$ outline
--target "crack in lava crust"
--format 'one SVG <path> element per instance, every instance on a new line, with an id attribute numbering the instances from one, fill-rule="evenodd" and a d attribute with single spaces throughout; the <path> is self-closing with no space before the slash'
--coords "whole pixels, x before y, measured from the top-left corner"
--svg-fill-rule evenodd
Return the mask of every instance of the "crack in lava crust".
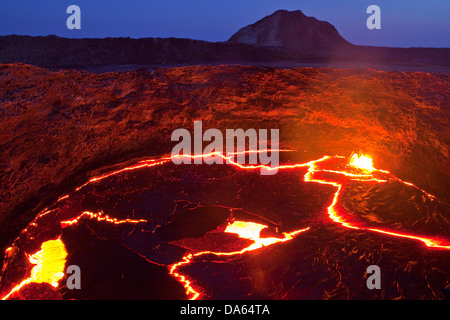
<path id="1" fill-rule="evenodd" d="M 283 238 L 277 238 L 273 237 L 265 238 L 261 238 L 260 235 L 261 230 L 265 228 L 265 225 L 250 222 L 240 221 L 235 221 L 228 225 L 224 232 L 227 233 L 236 233 L 240 238 L 252 240 L 252 244 L 242 250 L 230 252 L 223 252 L 203 251 L 192 254 L 190 253 L 184 256 L 183 260 L 170 266 L 169 273 L 177 279 L 182 284 L 186 290 L 187 297 L 191 296 L 190 300 L 195 300 L 200 296 L 200 292 L 196 291 L 193 287 L 190 280 L 175 270 L 182 266 L 191 263 L 194 258 L 204 255 L 227 256 L 239 255 L 246 252 L 256 250 L 273 244 L 287 241 L 292 239 L 299 234 L 310 229 L 310 227 L 294 231 L 290 233 L 283 233 Z"/>
<path id="2" fill-rule="evenodd" d="M 342 156 L 325 156 L 319 159 L 304 163 L 288 165 L 282 165 L 273 168 L 263 165 L 242 165 L 220 154 L 218 155 L 228 160 L 231 165 L 247 170 L 259 169 L 263 167 L 269 170 L 290 170 L 304 167 L 308 167 L 308 170 L 304 177 L 304 182 L 313 182 L 321 184 L 333 186 L 337 188 L 331 203 L 327 208 L 327 212 L 330 219 L 346 228 L 353 229 L 371 231 L 391 236 L 404 238 L 421 241 L 428 247 L 433 248 L 446 249 L 450 249 L 450 244 L 444 243 L 442 240 L 422 237 L 379 229 L 360 226 L 345 220 L 338 209 L 338 203 L 341 195 L 342 187 L 340 183 L 323 179 L 317 179 L 313 176 L 319 172 L 329 172 L 346 176 L 353 180 L 360 181 L 372 181 L 380 183 L 386 182 L 389 180 L 374 178 L 373 173 L 377 172 L 391 175 L 389 171 L 377 169 L 373 168 L 371 162 L 369 167 L 365 161 L 363 166 L 359 168 L 365 173 L 354 173 L 347 171 L 320 169 L 317 165 L 326 160 L 337 158 L 347 158 Z M 249 251 L 263 247 L 251 245 L 241 251 L 228 253 L 204 251 L 205 252 L 190 253 L 184 256 L 182 261 L 170 266 L 170 273 L 182 283 L 186 290 L 186 294 L 192 300 L 196 300 L 201 296 L 200 292 L 196 291 L 187 277 L 178 272 L 177 269 L 192 262 L 195 257 L 206 254 L 221 255 L 233 255 L 242 254 Z M 394 177 L 393 179 L 424 192 L 433 201 L 436 197 L 426 192 L 413 184 Z M 310 229 L 309 227 L 285 235 L 285 237 L 282 242 L 293 239 L 295 235 Z M 352 163 L 355 157 L 350 158 L 350 166 L 358 167 L 358 163 Z M 258 237 L 249 238 L 258 244 Z M 366 160 L 368 156 L 360 156 Z M 205 155 L 202 157 L 208 157 L 212 155 Z"/>
<path id="3" fill-rule="evenodd" d="M 200 157 L 204 159 L 212 157 L 222 157 L 227 164 L 241 170 L 254 170 L 263 168 L 267 170 L 294 170 L 300 168 L 308 168 L 303 178 L 304 181 L 333 186 L 336 190 L 330 204 L 327 208 L 327 212 L 329 219 L 345 228 L 374 232 L 388 236 L 410 239 L 421 242 L 430 248 L 445 249 L 450 249 L 450 244 L 441 239 L 425 237 L 365 226 L 347 219 L 344 212 L 339 206 L 339 201 L 342 194 L 343 184 L 337 181 L 316 177 L 320 173 L 337 174 L 355 181 L 383 183 L 393 180 L 415 188 L 427 195 L 429 199 L 433 200 L 437 198 L 412 184 L 395 177 L 389 171 L 373 168 L 370 161 L 370 166 L 365 162 L 363 167 L 358 168 L 358 164 L 353 163 L 351 158 L 345 170 L 333 170 L 322 168 L 321 164 L 328 160 L 347 158 L 342 156 L 325 156 L 319 159 L 303 163 L 290 164 L 271 167 L 264 165 L 247 165 L 238 163 L 234 159 L 238 153 L 231 153 L 226 156 L 221 153 L 215 152 L 209 154 L 189 156 L 184 155 L 179 157 L 188 157 L 192 159 Z M 182 257 L 181 261 L 168 266 L 169 274 L 175 278 L 185 288 L 185 292 L 188 298 L 194 300 L 201 297 L 200 288 L 193 288 L 192 281 L 178 269 L 191 263 L 195 258 L 204 255 L 227 256 L 238 255 L 278 243 L 291 240 L 303 232 L 308 231 L 310 227 L 297 230 L 287 233 L 283 233 L 283 238 L 260 238 L 260 231 L 266 227 L 265 225 L 242 221 L 235 221 L 228 224 L 224 232 L 229 233 L 235 233 L 241 238 L 252 240 L 252 244 L 240 251 L 228 252 L 216 252 L 212 251 L 190 252 Z M 134 165 L 99 176 L 93 178 L 83 185 L 75 189 L 76 192 L 87 185 L 123 172 L 161 165 L 171 161 L 176 157 L 163 157 L 159 159 L 141 161 Z M 78 222 L 83 217 L 116 224 L 129 223 L 134 224 L 144 222 L 146 220 L 134 220 L 130 219 L 120 220 L 115 219 L 101 213 L 84 212 L 73 220 L 61 221 L 61 228 Z M 3 299 L 8 298 L 11 293 L 19 291 L 22 286 L 32 281 L 30 277 L 17 286 Z M 37 215 L 36 219 L 45 215 L 50 214 L 53 210 L 44 209 L 41 213 Z M 259 153 L 267 150 L 251 150 L 243 153 Z M 56 203 L 68 198 L 69 194 L 59 198 Z M 381 179 L 373 174 L 384 175 L 387 179 Z M 293 150 L 270 150 L 287 152 Z M 12 249 L 8 247 L 6 254 Z M 26 232 L 26 228 L 21 232 Z"/>

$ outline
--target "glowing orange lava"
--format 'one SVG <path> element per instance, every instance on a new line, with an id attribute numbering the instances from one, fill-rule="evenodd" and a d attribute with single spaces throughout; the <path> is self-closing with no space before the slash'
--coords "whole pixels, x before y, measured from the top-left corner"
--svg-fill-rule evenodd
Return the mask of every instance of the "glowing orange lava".
<path id="1" fill-rule="evenodd" d="M 375 169 L 373 166 L 373 161 L 370 157 L 366 155 L 362 155 L 358 156 L 359 155 L 355 153 L 351 158 L 349 164 L 354 167 L 370 172 L 374 171 Z"/>
<path id="2" fill-rule="evenodd" d="M 272 237 L 262 238 L 260 236 L 260 232 L 268 226 L 252 222 L 240 221 L 235 221 L 228 224 L 224 232 L 229 233 L 237 234 L 240 238 L 252 240 L 252 244 L 239 251 L 227 252 L 222 252 L 204 251 L 185 255 L 181 261 L 169 267 L 169 273 L 177 279 L 185 287 L 187 296 L 192 300 L 195 300 L 199 298 L 200 292 L 196 291 L 193 287 L 190 280 L 185 276 L 176 271 L 181 266 L 191 263 L 194 258 L 203 255 L 230 256 L 242 254 L 246 252 L 255 250 L 272 245 L 276 243 L 284 242 L 292 239 L 299 234 L 310 229 L 309 227 L 289 233 L 283 233 L 283 238 Z"/>
<path id="3" fill-rule="evenodd" d="M 42 243 L 40 251 L 28 256 L 29 262 L 35 265 L 31 271 L 31 275 L 16 286 L 6 295 L 1 300 L 5 300 L 25 286 L 30 283 L 48 283 L 56 288 L 60 279 L 64 278 L 64 269 L 67 253 L 63 242 L 59 238 L 55 240 L 50 240 Z"/>
<path id="4" fill-rule="evenodd" d="M 81 218 L 85 217 L 91 219 L 95 219 L 98 221 L 104 221 L 115 224 L 119 224 L 128 223 L 132 224 L 143 223 L 147 222 L 147 220 L 141 219 L 137 220 L 131 219 L 127 219 L 119 220 L 121 219 L 112 218 L 102 212 L 97 213 L 93 213 L 88 211 L 86 211 L 82 213 L 82 214 L 75 218 L 71 220 L 61 221 L 60 223 L 62 228 L 64 228 L 70 225 L 72 225 L 78 222 Z"/>
<path id="5" fill-rule="evenodd" d="M 63 242 L 59 239 L 47 241 L 43 243 L 39 252 L 28 256 L 30 263 L 35 264 L 31 272 L 31 276 L 24 280 L 18 285 L 13 288 L 7 295 L 2 298 L 4 300 L 9 298 L 13 294 L 18 292 L 26 285 L 33 282 L 38 283 L 47 282 L 56 288 L 58 286 L 58 282 L 64 275 L 64 267 L 67 254 Z M 131 219 L 124 219 L 122 220 L 109 217 L 102 212 L 96 213 L 86 211 L 74 219 L 60 222 L 62 228 L 78 223 L 80 219 L 84 218 L 95 219 L 98 221 L 103 221 L 114 224 L 120 224 L 127 223 L 134 224 L 146 222 L 148 220 L 141 219 L 137 220 Z M 13 249 L 11 247 L 6 250 L 6 254 Z M 44 211 L 44 215 L 48 213 L 48 211 Z"/>
<path id="6" fill-rule="evenodd" d="M 264 165 L 245 165 L 234 161 L 234 157 L 237 153 L 226 155 L 216 152 L 208 154 L 190 156 L 184 155 L 180 157 L 199 158 L 222 157 L 230 165 L 239 169 L 246 170 L 264 169 L 271 170 L 291 170 L 299 168 L 308 168 L 303 178 L 305 182 L 311 182 L 333 186 L 336 190 L 327 209 L 327 214 L 330 220 L 346 228 L 362 230 L 379 233 L 384 235 L 420 241 L 427 247 L 441 249 L 450 249 L 450 243 L 440 239 L 425 237 L 376 228 L 354 223 L 351 218 L 347 218 L 339 205 L 343 184 L 339 181 L 317 177 L 322 173 L 330 173 L 340 175 L 355 181 L 383 183 L 394 180 L 415 188 L 423 192 L 432 200 L 436 198 L 413 184 L 394 177 L 389 171 L 374 168 L 372 159 L 366 155 L 352 155 L 345 170 L 331 170 L 320 167 L 324 162 L 330 160 L 347 158 L 342 156 L 327 156 L 304 163 L 281 165 L 274 168 Z M 221 252 L 205 251 L 186 254 L 181 261 L 169 266 L 169 273 L 183 285 L 186 291 L 186 295 L 191 299 L 198 299 L 201 295 L 198 289 L 194 289 L 190 280 L 177 269 L 192 262 L 194 258 L 204 255 L 229 256 L 241 254 L 278 243 L 290 240 L 302 232 L 309 230 L 309 227 L 288 233 L 284 233 L 282 238 L 273 237 L 261 238 L 260 233 L 266 226 L 256 223 L 241 221 L 235 221 L 227 225 L 224 233 L 235 233 L 241 238 L 252 240 L 252 244 L 242 250 L 233 252 Z M 46 282 L 55 287 L 63 275 L 64 262 L 67 254 L 60 239 L 43 242 L 41 251 L 29 256 L 30 262 L 37 265 L 32 269 L 30 277 L 24 280 L 2 299 L 6 299 L 18 291 L 27 284 L 33 282 Z M 85 184 L 75 189 L 76 192 L 87 185 L 123 172 L 165 164 L 171 161 L 173 157 L 164 157 L 160 159 L 141 161 L 135 165 L 92 178 Z M 94 219 L 115 224 L 129 223 L 133 224 L 146 222 L 146 220 L 118 219 L 110 217 L 102 213 L 94 213 L 86 211 L 74 219 L 59 222 L 63 228 L 78 222 L 82 218 Z M 54 211 L 45 209 L 37 217 L 41 217 Z M 253 150 L 244 153 L 261 152 L 265 150 Z M 62 201 L 70 197 L 66 195 L 57 200 Z M 271 150 L 275 151 L 292 151 L 290 150 Z"/>

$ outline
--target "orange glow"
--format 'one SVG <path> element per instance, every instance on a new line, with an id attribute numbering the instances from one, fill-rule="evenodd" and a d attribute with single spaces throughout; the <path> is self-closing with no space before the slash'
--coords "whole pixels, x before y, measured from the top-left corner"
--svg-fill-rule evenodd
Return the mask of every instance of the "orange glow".
<path id="1" fill-rule="evenodd" d="M 201 158 L 205 159 L 217 156 L 221 157 L 225 160 L 229 160 L 231 164 L 232 163 L 238 165 L 236 162 L 232 161 L 232 158 L 237 155 L 241 154 L 260 153 L 264 151 L 279 152 L 289 152 L 294 150 L 284 149 L 269 149 L 265 150 L 247 150 L 239 152 L 230 152 L 227 157 L 223 153 L 217 152 L 212 152 L 208 154 L 192 155 L 180 155 L 163 157 L 158 159 L 143 160 L 131 166 L 120 169 L 92 178 L 87 182 L 74 190 L 77 191 L 91 183 L 99 181 L 104 179 L 124 172 L 138 169 L 151 167 L 161 165 L 170 162 L 174 159 L 182 159 L 187 158 L 193 160 L 197 158 Z M 259 165 L 261 166 L 252 166 L 252 168 L 266 168 L 272 170 L 269 166 Z M 60 198 L 57 200 L 60 201 L 68 198 L 68 196 L 64 196 Z"/>
<path id="2" fill-rule="evenodd" d="M 373 160 L 369 157 L 365 155 L 361 155 L 359 156 L 355 153 L 351 158 L 349 164 L 354 167 L 356 167 L 365 171 L 373 172 L 375 169 L 373 166 Z"/>
<path id="3" fill-rule="evenodd" d="M 95 213 L 94 213 L 86 211 L 82 213 L 82 214 L 75 218 L 71 220 L 61 221 L 60 223 L 62 228 L 64 228 L 70 225 L 72 225 L 78 222 L 81 218 L 86 217 L 90 219 L 95 219 L 98 221 L 104 221 L 115 224 L 120 224 L 127 223 L 134 224 L 147 222 L 147 220 L 141 219 L 137 220 L 131 219 L 125 219 L 121 220 L 114 218 L 109 217 L 108 215 L 104 215 L 103 212 Z"/>
<path id="4" fill-rule="evenodd" d="M 240 251 L 223 253 L 221 252 L 206 252 L 208 253 L 218 255 L 230 255 L 241 254 L 245 252 L 254 250 L 277 243 L 282 242 L 293 239 L 295 235 L 301 232 L 305 231 L 309 229 L 309 227 L 304 229 L 298 230 L 291 233 L 283 233 L 283 238 L 274 237 L 260 238 L 260 232 L 268 226 L 252 222 L 240 221 L 234 221 L 232 224 L 228 224 L 224 232 L 227 233 L 233 233 L 237 234 L 240 238 L 247 239 L 254 241 L 254 243 Z"/>
<path id="5" fill-rule="evenodd" d="M 291 170 L 299 168 L 308 168 L 303 178 L 305 182 L 311 182 L 331 186 L 336 189 L 326 212 L 329 219 L 345 228 L 361 230 L 383 234 L 387 236 L 403 238 L 421 242 L 428 248 L 450 249 L 450 244 L 443 239 L 424 237 L 410 234 L 375 228 L 351 221 L 351 216 L 347 217 L 345 213 L 339 206 L 339 201 L 344 187 L 340 179 L 324 178 L 318 176 L 322 173 L 332 174 L 345 177 L 354 181 L 384 183 L 391 181 L 397 181 L 405 185 L 416 188 L 433 200 L 435 197 L 409 182 L 404 181 L 394 176 L 388 171 L 374 168 L 372 159 L 366 155 L 353 154 L 348 163 L 352 167 L 361 171 L 349 170 L 333 170 L 324 168 L 324 162 L 347 158 L 342 156 L 324 156 L 319 159 L 303 163 L 298 163 L 286 165 L 281 165 L 275 168 L 264 165 L 250 165 L 240 164 L 234 161 L 234 154 L 224 155 L 217 152 L 208 154 L 189 156 L 185 155 L 176 157 L 188 157 L 192 159 L 200 157 L 205 158 L 216 156 L 222 157 L 229 165 L 242 170 L 252 170 L 264 168 L 268 170 Z M 205 251 L 185 254 L 181 261 L 169 266 L 169 272 L 184 288 L 189 299 L 198 299 L 201 295 L 200 290 L 193 285 L 191 280 L 180 272 L 179 268 L 190 263 L 197 257 L 204 255 L 229 256 L 237 255 L 282 242 L 289 241 L 302 232 L 309 230 L 310 227 L 283 234 L 280 238 L 271 237 L 261 238 L 260 233 L 266 226 L 251 222 L 235 221 L 229 224 L 223 232 L 237 234 L 240 238 L 252 240 L 252 244 L 240 251 L 228 252 L 221 252 Z M 82 186 L 75 189 L 77 191 L 87 185 L 117 174 L 141 168 L 156 166 L 171 162 L 172 156 L 154 160 L 144 160 L 132 166 L 92 178 Z M 133 224 L 146 222 L 146 220 L 118 219 L 109 217 L 101 212 L 95 213 L 85 211 L 74 219 L 60 222 L 62 228 L 77 223 L 82 217 L 115 224 L 129 223 Z M 33 282 L 31 277 L 17 286 L 6 297 L 15 292 L 28 283 Z M 30 256 L 30 261 L 39 262 L 40 257 Z M 38 217 L 54 211 L 45 209 Z M 246 151 L 246 153 L 261 152 L 265 150 L 257 150 L 255 151 Z M 54 280 L 48 278 L 45 282 L 50 281 L 53 286 Z M 66 199 L 70 196 L 64 196 L 57 201 Z M 277 150 L 281 151 L 291 151 L 289 150 Z"/>
<path id="6" fill-rule="evenodd" d="M 176 271 L 181 266 L 191 263 L 194 258 L 203 255 L 230 256 L 242 254 L 246 252 L 255 250 L 281 242 L 284 242 L 292 239 L 300 233 L 310 229 L 309 227 L 289 233 L 283 233 L 283 238 L 272 237 L 264 238 L 260 238 L 260 232 L 268 226 L 252 222 L 240 221 L 235 221 L 228 224 L 224 232 L 229 233 L 237 234 L 240 238 L 252 240 L 254 242 L 247 247 L 239 251 L 227 252 L 221 252 L 205 251 L 194 253 L 195 254 L 189 253 L 183 257 L 182 261 L 172 265 L 169 268 L 169 273 L 177 279 L 183 286 L 186 290 L 186 295 L 192 300 L 197 300 L 200 296 L 200 292 L 196 291 L 189 280 L 183 275 Z"/>
<path id="7" fill-rule="evenodd" d="M 95 182 L 99 181 L 112 176 L 128 171 L 136 170 L 137 169 L 151 167 L 159 165 L 166 163 L 170 161 L 170 158 L 163 158 L 159 160 L 146 160 L 142 161 L 137 164 L 121 169 L 99 176 L 91 178 L 90 180 L 81 186 L 76 188 L 75 191 L 77 191 L 89 184 Z"/>
<path id="8" fill-rule="evenodd" d="M 410 239 L 417 240 L 423 242 L 427 247 L 443 249 L 450 249 L 450 245 L 445 244 L 444 242 L 439 240 L 421 237 L 405 234 L 393 232 L 388 231 L 374 228 L 367 228 L 367 230 L 392 236 Z"/>
<path id="9" fill-rule="evenodd" d="M 30 283 L 48 283 L 57 289 L 59 280 L 64 277 L 64 270 L 67 254 L 65 247 L 62 241 L 59 238 L 55 240 L 50 240 L 42 243 L 40 251 L 28 256 L 29 262 L 35 265 L 32 269 L 30 277 L 24 280 L 18 285 L 13 288 L 7 295 L 2 298 L 2 300 L 6 300 L 13 294 L 20 291 L 21 288 Z"/>

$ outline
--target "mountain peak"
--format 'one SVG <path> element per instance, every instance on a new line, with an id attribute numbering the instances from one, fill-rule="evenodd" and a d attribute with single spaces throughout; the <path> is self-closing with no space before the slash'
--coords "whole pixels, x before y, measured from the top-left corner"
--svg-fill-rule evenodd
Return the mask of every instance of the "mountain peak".
<path id="1" fill-rule="evenodd" d="M 311 52 L 329 52 L 341 47 L 352 46 L 338 32 L 334 26 L 327 22 L 319 20 L 313 17 L 308 17 L 300 10 L 290 11 L 282 9 L 277 11 L 253 24 L 247 26 L 241 29 L 232 36 L 228 41 L 236 43 L 243 43 L 265 47 L 282 47 L 292 49 L 300 53 Z"/>

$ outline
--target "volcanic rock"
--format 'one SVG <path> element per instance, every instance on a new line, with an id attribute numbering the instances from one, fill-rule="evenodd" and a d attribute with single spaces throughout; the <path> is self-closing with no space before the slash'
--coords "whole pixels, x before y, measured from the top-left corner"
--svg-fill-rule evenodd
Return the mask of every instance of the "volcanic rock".
<path id="1" fill-rule="evenodd" d="M 95 74 L 84 71 L 67 70 L 56 72 L 21 64 L 0 65 L 0 154 L 2 159 L 0 171 L 0 244 L 4 248 L 12 241 L 37 213 L 74 188 L 86 182 L 100 170 L 104 172 L 138 158 L 169 154 L 174 144 L 170 141 L 171 133 L 178 128 L 192 128 L 193 119 L 202 119 L 204 128 L 244 128 L 280 128 L 280 142 L 282 147 L 302 151 L 309 160 L 328 154 L 348 155 L 361 150 L 373 156 L 375 167 L 389 170 L 402 179 L 412 182 L 442 199 L 449 200 L 449 109 L 449 75 L 437 74 L 303 68 L 295 69 L 279 69 L 237 66 L 158 68 L 151 71 L 115 72 Z"/>
<path id="2" fill-rule="evenodd" d="M 353 46 L 341 36 L 334 26 L 327 22 L 319 20 L 313 17 L 308 17 L 299 10 L 293 11 L 279 10 L 274 13 L 252 24 L 241 29 L 230 38 L 228 42 L 238 43 L 242 43 L 265 47 L 278 47 L 289 48 L 301 53 L 313 53 L 334 52 L 336 48 L 343 49 Z"/>
<path id="3" fill-rule="evenodd" d="M 19 62 L 52 69 L 82 69 L 96 72 L 115 71 L 130 71 L 142 67 L 194 65 L 203 64 L 233 64 L 270 65 L 282 67 L 313 66 L 317 66 L 352 67 L 369 67 L 386 70 L 450 72 L 450 48 L 397 48 L 362 46 L 354 45 L 345 40 L 331 24 L 305 15 L 300 11 L 280 10 L 257 22 L 240 30 L 227 41 L 217 42 L 175 38 L 111 38 L 97 39 L 93 38 L 77 39 L 62 38 L 55 36 L 41 36 L 35 37 L 14 35 L 0 36 L 0 63 L 10 63 Z"/>

